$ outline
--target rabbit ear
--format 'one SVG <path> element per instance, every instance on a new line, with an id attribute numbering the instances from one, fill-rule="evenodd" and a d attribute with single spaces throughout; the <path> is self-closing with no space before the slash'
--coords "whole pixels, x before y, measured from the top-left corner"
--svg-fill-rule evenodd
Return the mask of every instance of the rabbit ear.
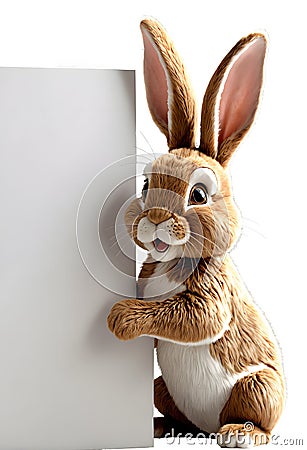
<path id="1" fill-rule="evenodd" d="M 219 161 L 225 167 L 234 151 L 252 124 L 257 109 L 263 78 L 263 66 L 266 48 L 266 41 L 264 36 L 260 34 L 251 34 L 245 38 L 241 39 L 225 57 L 211 79 L 204 97 L 201 116 L 201 128 L 200 151 Z"/>
<path id="2" fill-rule="evenodd" d="M 196 107 L 193 95 L 180 58 L 162 26 L 154 20 L 142 20 L 141 27 L 144 43 L 144 74 L 147 99 L 150 111 L 154 121 L 159 128 L 166 137 L 170 149 L 185 147 L 192 148 L 195 146 L 195 133 Z"/>

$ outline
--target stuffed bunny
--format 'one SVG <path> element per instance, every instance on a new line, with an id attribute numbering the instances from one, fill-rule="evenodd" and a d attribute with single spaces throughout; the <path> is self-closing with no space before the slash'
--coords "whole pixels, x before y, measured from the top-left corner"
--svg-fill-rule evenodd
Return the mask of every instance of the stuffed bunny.
<path id="1" fill-rule="evenodd" d="M 160 156 L 144 168 L 145 180 L 141 198 L 133 200 L 126 212 L 126 222 L 130 235 L 137 245 L 149 252 L 139 276 L 138 287 L 139 299 L 124 300 L 115 304 L 108 317 L 108 327 L 121 341 L 143 336 L 156 337 L 157 359 L 163 375 L 154 381 L 154 400 L 157 408 L 165 417 L 172 418 L 186 426 L 190 425 L 209 433 L 217 433 L 219 445 L 226 447 L 245 447 L 269 442 L 271 432 L 282 412 L 284 401 L 284 382 L 281 360 L 274 336 L 268 324 L 253 302 L 228 254 L 236 240 L 240 229 L 238 211 L 234 203 L 227 168 L 232 155 L 253 122 L 261 91 L 266 42 L 262 34 L 252 34 L 240 40 L 225 57 L 212 77 L 205 94 L 201 114 L 200 144 L 196 149 L 196 105 L 184 67 L 165 31 L 157 21 L 145 20 L 140 23 L 144 44 L 144 73 L 148 105 L 154 121 L 167 139 L 170 153 Z"/>

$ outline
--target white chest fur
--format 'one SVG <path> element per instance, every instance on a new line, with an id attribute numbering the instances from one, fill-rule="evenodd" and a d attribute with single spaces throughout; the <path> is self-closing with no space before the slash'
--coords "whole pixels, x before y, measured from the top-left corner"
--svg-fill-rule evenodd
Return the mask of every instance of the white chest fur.
<path id="1" fill-rule="evenodd" d="M 208 432 L 217 432 L 219 428 L 219 415 L 222 409 L 230 395 L 232 388 L 237 380 L 237 376 L 230 375 L 219 362 L 211 357 L 209 344 L 197 346 L 187 346 L 164 341 L 159 341 L 157 351 L 158 360 L 162 373 L 163 378 L 171 395 L 180 411 L 191 421 L 201 429 Z"/>
<path id="2" fill-rule="evenodd" d="M 182 292 L 186 289 L 185 285 L 171 279 L 171 263 L 167 262 L 158 262 L 152 276 L 146 280 L 143 296 L 144 299 L 159 298 L 159 300 L 164 300 L 171 297 L 176 294 Z"/>

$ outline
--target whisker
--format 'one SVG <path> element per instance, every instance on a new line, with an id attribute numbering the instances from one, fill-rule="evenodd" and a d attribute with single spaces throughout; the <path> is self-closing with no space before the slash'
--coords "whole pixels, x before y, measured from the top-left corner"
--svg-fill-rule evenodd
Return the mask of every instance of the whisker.
<path id="1" fill-rule="evenodd" d="M 206 269 L 209 274 L 210 272 L 210 263 L 207 263 L 204 259 L 203 261 L 206 265 Z M 221 288 L 223 289 L 223 287 L 219 280 L 217 278 L 217 281 Z M 193 247 L 194 245 L 194 247 L 196 250 L 197 252 L 197 250 L 193 243 L 191 242 L 190 242 Z M 198 270 L 199 276 L 201 277 L 200 273 L 199 272 L 199 268 Z M 211 257 L 214 258 L 214 254 L 212 254 Z M 213 241 L 208 240 L 211 242 Z"/>
<path id="2" fill-rule="evenodd" d="M 199 277 L 199 279 L 203 279 L 203 277 L 207 275 L 211 276 L 214 275 L 211 271 L 210 267 L 210 263 L 203 259 L 203 261 L 202 261 L 206 266 L 206 271 L 205 273 L 201 273 L 199 268 L 199 264 L 197 264 L 196 269 L 197 273 Z M 216 280 L 217 282 L 221 288 L 222 290 L 223 288 L 223 287 L 219 279 L 217 277 Z M 195 248 L 194 244 L 191 243 L 191 245 Z"/>
<path id="3" fill-rule="evenodd" d="M 123 235 L 125 234 L 129 235 L 128 231 L 127 231 L 126 227 L 122 226 L 122 227 L 120 230 L 118 226 L 116 229 L 114 224 L 114 226 L 106 227 L 103 228 L 103 230 L 100 230 L 100 235 L 102 231 L 103 232 L 109 235 L 110 233 L 108 232 L 112 231 L 113 232 L 111 237 L 113 237 L 119 234 L 119 235 Z"/>
<path id="4" fill-rule="evenodd" d="M 219 250 L 224 253 L 225 251 L 225 250 L 221 248 L 218 244 L 212 241 L 208 238 L 207 237 L 193 231 L 191 231 L 191 238 L 200 243 L 195 236 L 198 236 L 202 237 L 203 240 L 208 242 L 210 243 Z"/>
<path id="5" fill-rule="evenodd" d="M 198 260 L 196 265 L 193 270 L 193 272 L 196 271 L 200 280 L 202 278 L 201 275 L 199 268 L 199 260 Z M 192 242 L 190 243 L 191 245 L 196 251 L 197 253 L 197 249 Z M 193 258 L 192 252 L 191 251 L 191 256 L 193 259 L 196 259 L 195 257 Z M 188 250 L 189 252 L 189 249 Z"/>
<path id="6" fill-rule="evenodd" d="M 153 157 L 152 154 L 143 148 L 138 146 L 136 146 L 134 147 L 138 150 L 142 150 L 141 151 L 145 153 L 140 155 L 142 156 L 145 157 L 149 157 L 148 158 L 149 161 L 153 161 Z M 155 157 L 154 159 L 156 159 Z"/>
<path id="7" fill-rule="evenodd" d="M 254 232 L 265 239 L 267 239 L 267 235 L 266 237 L 264 234 L 252 227 L 245 223 L 248 222 L 252 222 L 250 223 L 257 225 L 255 226 L 260 226 L 259 222 L 256 221 L 245 216 L 242 216 L 243 222 L 243 232 L 244 230 L 244 229 L 248 229 Z"/>
<path id="8" fill-rule="evenodd" d="M 155 154 L 154 150 L 149 141 L 145 135 L 140 129 L 139 131 L 145 141 L 148 145 L 151 150 L 155 160 L 157 159 Z"/>
<path id="9" fill-rule="evenodd" d="M 118 251 L 113 255 L 116 257 L 120 254 L 126 253 L 125 252 L 126 248 L 124 244 L 124 243 L 128 244 L 127 241 L 121 242 L 120 244 L 120 240 L 115 239 L 113 243 L 111 244 L 109 248 L 110 250 L 114 248 L 116 248 L 116 244 L 119 248 Z"/>
<path id="10" fill-rule="evenodd" d="M 128 236 L 129 239 L 131 237 L 127 234 L 123 232 L 110 237 L 109 239 L 111 240 L 111 244 L 110 248 L 112 248 L 114 245 L 119 244 L 120 240 L 122 242 L 126 240 Z"/>
<path id="11" fill-rule="evenodd" d="M 241 216 L 244 221 L 246 220 L 247 221 L 252 222 L 257 225 L 258 225 L 260 224 L 256 221 L 245 216 Z"/>
<path id="12" fill-rule="evenodd" d="M 115 258 L 117 258 L 120 254 L 124 254 L 121 248 L 119 248 L 119 249 L 114 255 Z"/>
<path id="13" fill-rule="evenodd" d="M 201 234 L 197 233 L 193 231 L 191 231 L 191 236 L 196 240 L 198 241 L 196 242 L 200 242 L 195 238 L 195 236 L 199 236 L 203 238 L 203 240 L 208 242 L 215 246 L 219 250 L 224 252 L 224 248 L 223 250 L 216 242 L 214 242 L 205 236 Z"/>
<path id="14" fill-rule="evenodd" d="M 115 241 L 111 244 L 109 248 L 111 249 L 115 247 L 117 244 L 118 246 L 118 241 L 116 238 Z"/>
<path id="15" fill-rule="evenodd" d="M 123 240 L 127 238 L 131 239 L 130 235 L 125 231 L 127 230 L 122 230 L 117 233 L 115 233 L 117 234 L 113 237 L 118 240 L 118 241 Z"/>
<path id="16" fill-rule="evenodd" d="M 183 261 L 181 266 L 180 275 L 180 279 L 179 277 L 180 280 L 183 279 L 184 268 L 184 264 Z M 186 281 L 186 280 L 187 279 L 183 280 Z M 181 260 L 182 261 L 182 257 Z"/>
<path id="17" fill-rule="evenodd" d="M 243 233 L 245 229 L 246 229 L 253 232 L 259 236 L 265 239 L 267 239 L 267 236 L 255 229 L 249 226 L 245 225 L 243 227 Z"/>

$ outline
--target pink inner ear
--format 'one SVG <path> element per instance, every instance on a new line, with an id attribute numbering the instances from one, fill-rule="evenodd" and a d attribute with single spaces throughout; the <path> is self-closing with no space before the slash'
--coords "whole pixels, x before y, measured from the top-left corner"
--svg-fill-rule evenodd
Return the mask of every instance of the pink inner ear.
<path id="1" fill-rule="evenodd" d="M 218 141 L 219 146 L 225 139 L 247 127 L 251 124 L 257 107 L 262 81 L 262 70 L 265 51 L 265 40 L 258 38 L 241 54 L 233 65 L 228 76 L 221 96 L 219 112 L 219 121 L 220 131 Z"/>
<path id="2" fill-rule="evenodd" d="M 168 122 L 168 89 L 165 71 L 162 65 L 157 52 L 152 43 L 146 34 L 146 32 L 142 30 L 144 41 L 145 52 L 144 53 L 144 74 L 146 89 L 147 99 L 151 112 L 157 121 L 167 128 Z"/>

